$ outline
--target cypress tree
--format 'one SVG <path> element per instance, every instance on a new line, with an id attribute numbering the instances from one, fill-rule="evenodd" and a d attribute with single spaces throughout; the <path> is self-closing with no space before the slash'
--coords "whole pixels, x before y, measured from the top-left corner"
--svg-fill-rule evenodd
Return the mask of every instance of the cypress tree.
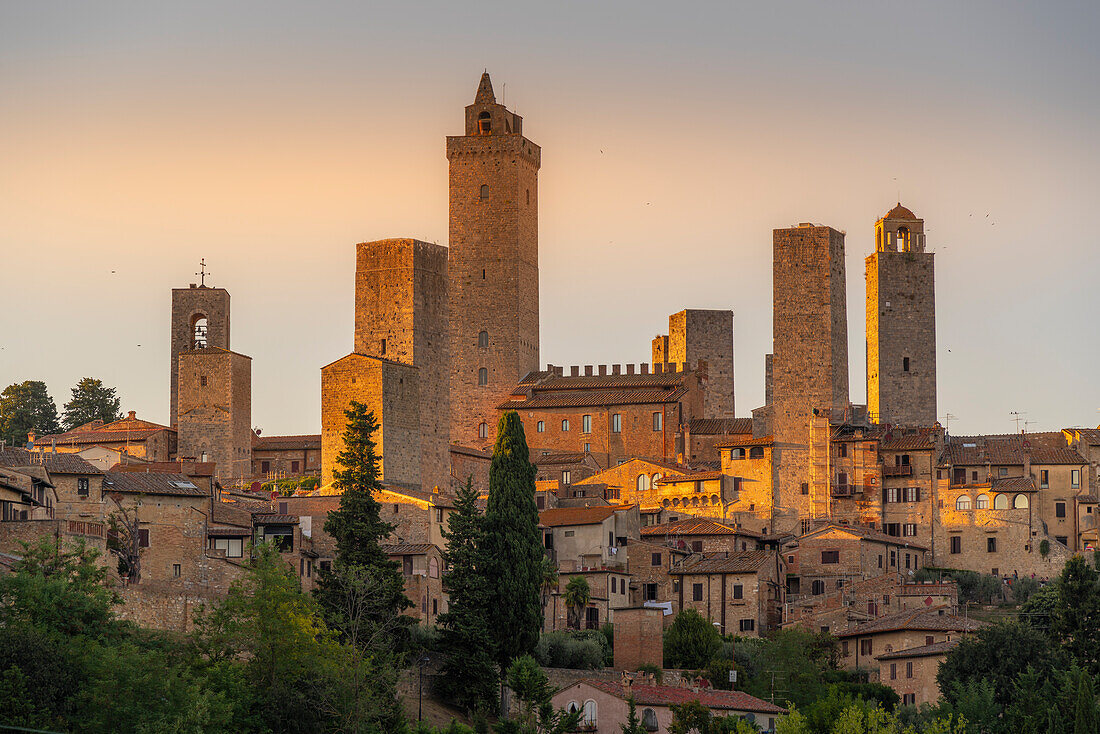
<path id="1" fill-rule="evenodd" d="M 538 513 L 535 502 L 535 484 L 536 468 L 529 462 L 529 452 L 522 424 L 516 411 L 507 411 L 500 419 L 490 470 L 488 507 L 485 518 L 485 539 L 483 556 L 486 576 L 491 582 L 490 604 L 486 614 L 491 628 L 497 636 L 496 661 L 503 672 L 514 658 L 533 652 L 543 621 L 540 592 L 544 574 L 543 551 L 538 525 Z"/>
<path id="2" fill-rule="evenodd" d="M 439 615 L 437 622 L 442 631 L 440 646 L 446 657 L 439 685 L 443 694 L 468 711 L 490 713 L 496 705 L 498 678 L 495 666 L 494 647 L 487 618 L 490 602 L 491 581 L 482 568 L 481 555 L 485 536 L 484 518 L 477 505 L 478 494 L 468 478 L 466 486 L 458 492 L 454 511 L 449 516 L 447 529 L 442 531 L 447 543 L 443 556 L 446 570 L 442 580 L 449 593 L 449 607 L 446 613 Z"/>
<path id="3" fill-rule="evenodd" d="M 341 468 L 334 471 L 333 487 L 342 492 L 339 508 L 329 513 L 323 530 L 335 539 L 336 551 L 332 571 L 319 573 L 317 596 L 330 615 L 339 611 L 346 602 L 344 586 L 351 575 L 369 579 L 372 586 L 370 618 L 379 623 L 413 605 L 404 594 L 404 579 L 396 563 L 390 560 L 379 545 L 393 530 L 394 526 L 381 520 L 380 505 L 372 493 L 383 488 L 379 480 L 378 457 L 373 436 L 378 427 L 374 414 L 363 404 L 352 400 L 345 412 L 348 422 L 343 437 L 345 447 L 336 458 Z"/>

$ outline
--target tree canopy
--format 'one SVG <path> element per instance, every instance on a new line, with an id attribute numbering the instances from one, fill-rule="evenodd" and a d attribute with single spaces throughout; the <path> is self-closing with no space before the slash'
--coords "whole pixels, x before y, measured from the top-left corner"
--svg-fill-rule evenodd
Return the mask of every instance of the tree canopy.
<path id="1" fill-rule="evenodd" d="M 120 410 L 121 400 L 116 395 L 116 390 L 105 386 L 99 378 L 84 377 L 71 390 L 71 399 L 64 405 L 63 428 L 69 430 L 98 419 L 106 423 L 115 421 L 121 418 Z"/>
<path id="2" fill-rule="evenodd" d="M 33 430 L 39 435 L 53 434 L 60 431 L 56 406 L 49 394 L 45 383 L 40 381 L 25 381 L 10 385 L 0 393 L 0 438 L 10 446 L 22 446 L 27 442 L 28 432 Z"/>

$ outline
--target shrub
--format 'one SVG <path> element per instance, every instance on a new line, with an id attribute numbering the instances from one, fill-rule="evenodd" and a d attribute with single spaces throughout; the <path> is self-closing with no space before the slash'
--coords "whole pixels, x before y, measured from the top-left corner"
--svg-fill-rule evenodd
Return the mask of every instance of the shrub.
<path id="1" fill-rule="evenodd" d="M 571 632 L 559 631 L 545 633 L 541 635 L 534 652 L 534 656 L 541 666 L 574 669 L 598 669 L 603 667 L 607 652 L 605 636 L 598 631 L 587 631 Z"/>

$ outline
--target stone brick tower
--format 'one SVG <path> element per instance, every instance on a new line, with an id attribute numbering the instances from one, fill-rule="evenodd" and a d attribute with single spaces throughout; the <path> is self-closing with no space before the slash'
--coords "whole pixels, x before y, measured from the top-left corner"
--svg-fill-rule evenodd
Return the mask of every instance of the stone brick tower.
<path id="1" fill-rule="evenodd" d="M 170 392 L 170 424 L 176 427 L 178 420 L 178 386 L 180 354 L 194 349 L 211 347 L 226 350 L 230 349 L 230 295 L 225 289 L 208 287 L 204 285 L 192 284 L 187 288 L 172 289 L 172 304 L 170 346 Z"/>
<path id="2" fill-rule="evenodd" d="M 446 247 L 410 239 L 390 239 L 357 244 L 355 284 L 355 353 L 416 366 L 419 400 L 419 451 L 422 462 L 420 479 L 426 490 L 436 486 L 447 490 L 450 476 L 450 404 L 449 397 L 450 365 L 448 307 L 448 251 Z M 384 413 L 375 416 L 381 421 Z"/>
<path id="3" fill-rule="evenodd" d="M 831 227 L 803 224 L 773 231 L 773 296 L 772 429 L 774 433 L 773 471 L 777 524 L 782 513 L 788 517 L 786 530 L 798 530 L 793 523 L 795 516 L 807 519 L 828 511 L 829 476 L 818 476 L 810 462 L 811 418 L 822 410 L 842 419 L 849 406 L 844 235 Z"/>
<path id="4" fill-rule="evenodd" d="M 205 347 L 182 352 L 179 357 L 178 376 L 178 456 L 201 461 L 215 462 L 215 474 L 223 481 L 251 476 L 251 357 L 215 347 Z"/>
<path id="5" fill-rule="evenodd" d="M 652 362 L 657 363 L 690 364 L 693 368 L 704 360 L 707 364 L 707 380 L 704 398 L 703 415 L 707 418 L 734 418 L 734 361 L 733 312 L 729 310 L 688 309 L 669 316 L 668 335 L 659 335 L 652 341 Z"/>
<path id="6" fill-rule="evenodd" d="M 937 421 L 937 393 L 934 254 L 925 251 L 924 221 L 900 203 L 875 223 L 876 251 L 866 258 L 866 302 L 867 402 L 872 418 L 884 423 L 929 426 Z"/>
<path id="7" fill-rule="evenodd" d="M 493 442 L 498 414 L 496 406 L 504 402 L 518 381 L 539 366 L 538 175 L 542 150 L 522 135 L 522 118 L 496 102 L 488 73 L 482 76 L 473 105 L 465 107 L 465 135 L 447 137 L 449 170 L 449 276 L 451 376 L 451 441 L 466 446 L 480 446 Z"/>

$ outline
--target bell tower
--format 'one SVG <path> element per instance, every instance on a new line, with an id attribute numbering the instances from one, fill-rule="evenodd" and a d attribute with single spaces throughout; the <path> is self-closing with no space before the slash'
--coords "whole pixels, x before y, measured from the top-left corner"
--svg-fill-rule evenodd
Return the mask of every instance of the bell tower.
<path id="1" fill-rule="evenodd" d="M 499 404 L 505 401 L 518 381 L 539 365 L 538 180 L 542 150 L 522 135 L 522 118 L 496 101 L 490 77 L 486 72 L 481 78 L 473 104 L 465 107 L 465 135 L 447 137 L 446 151 L 449 164 L 449 278 L 451 370 L 451 441 L 466 446 L 485 446 L 494 441 Z"/>
<path id="2" fill-rule="evenodd" d="M 937 394 L 934 254 L 925 251 L 924 221 L 900 203 L 875 223 L 876 251 L 866 258 L 867 400 L 869 412 L 880 422 L 910 425 L 931 426 L 937 421 Z"/>
<path id="3" fill-rule="evenodd" d="M 193 350 L 212 347 L 224 350 L 230 350 L 230 294 L 223 288 L 214 288 L 205 285 L 205 279 L 208 275 L 204 260 L 201 265 L 199 285 L 193 283 L 187 288 L 172 289 L 172 304 L 170 346 L 171 351 L 170 398 L 170 422 L 173 427 L 178 424 L 178 387 L 180 354 Z"/>

